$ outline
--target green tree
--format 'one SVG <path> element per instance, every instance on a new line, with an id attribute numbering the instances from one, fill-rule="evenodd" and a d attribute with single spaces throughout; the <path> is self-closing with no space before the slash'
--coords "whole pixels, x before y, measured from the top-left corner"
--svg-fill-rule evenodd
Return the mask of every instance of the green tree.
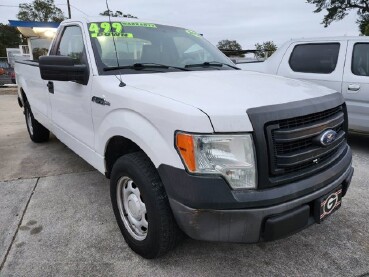
<path id="1" fill-rule="evenodd" d="M 367 14 L 360 16 L 360 17 L 357 21 L 358 26 L 359 24 L 359 29 L 361 34 L 367 36 L 369 36 L 369 14 Z"/>
<path id="2" fill-rule="evenodd" d="M 365 29 L 368 24 L 369 6 L 369 0 L 307 0 L 307 2 L 316 6 L 315 13 L 319 13 L 326 9 L 327 13 L 324 17 L 322 23 L 327 28 L 332 22 L 341 20 L 347 16 L 350 11 L 355 10 L 360 18 L 357 21 L 360 30 L 362 34 L 365 34 Z M 369 26 L 368 29 L 369 32 Z"/>
<path id="3" fill-rule="evenodd" d="M 19 45 L 23 43 L 20 32 L 14 27 L 0 23 L 0 57 L 5 57 L 6 55 L 6 48 L 18 48 Z"/>
<path id="4" fill-rule="evenodd" d="M 64 21 L 65 17 L 61 9 L 55 6 L 54 0 L 35 0 L 31 3 L 25 3 L 19 4 L 19 11 L 16 17 L 20 20 L 27 21 L 55 22 L 59 22 Z"/>
<path id="5" fill-rule="evenodd" d="M 111 17 L 118 17 L 133 18 L 137 18 L 137 17 L 130 14 L 125 14 L 122 12 L 118 10 L 114 12 L 113 11 L 105 10 L 104 12 L 100 13 L 100 15 L 105 16 L 109 16 L 109 13 Z"/>
<path id="6" fill-rule="evenodd" d="M 219 41 L 217 45 L 218 49 L 222 50 L 231 51 L 237 51 L 235 52 L 242 50 L 242 46 L 235 40 L 230 40 L 227 39 Z M 235 55 L 231 54 L 228 55 L 226 52 L 226 54 L 229 56 L 235 56 L 244 57 L 244 55 L 242 54 Z"/>
<path id="7" fill-rule="evenodd" d="M 258 52 L 256 52 L 256 56 L 260 58 L 266 58 L 271 56 L 277 49 L 277 48 L 276 44 L 272 41 L 267 41 L 260 44 L 260 43 L 255 44 L 255 47 Z"/>

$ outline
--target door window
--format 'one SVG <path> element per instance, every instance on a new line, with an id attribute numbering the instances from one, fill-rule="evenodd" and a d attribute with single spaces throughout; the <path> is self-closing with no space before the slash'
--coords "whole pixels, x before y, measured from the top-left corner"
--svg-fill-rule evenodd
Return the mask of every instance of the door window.
<path id="1" fill-rule="evenodd" d="M 369 76 L 369 43 L 356 43 L 354 46 L 353 52 L 352 65 L 352 73 L 359 76 Z"/>
<path id="2" fill-rule="evenodd" d="M 296 72 L 309 73 L 326 74 L 330 74 L 335 70 L 337 63 L 339 54 L 340 44 L 338 43 L 321 43 L 319 44 L 303 44 L 295 46 L 290 58 L 289 63 L 292 70 Z"/>
<path id="3" fill-rule="evenodd" d="M 83 38 L 81 29 L 77 26 L 69 26 L 71 27 L 66 27 L 61 38 L 59 46 L 57 50 L 57 54 L 56 55 L 64 56 L 68 56 L 72 58 L 74 60 L 75 64 L 86 64 L 86 58 L 85 54 Z"/>

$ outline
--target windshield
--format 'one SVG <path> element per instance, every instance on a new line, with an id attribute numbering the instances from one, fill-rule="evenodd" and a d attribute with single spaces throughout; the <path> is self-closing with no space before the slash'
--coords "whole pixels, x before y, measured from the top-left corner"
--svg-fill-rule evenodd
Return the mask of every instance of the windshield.
<path id="1" fill-rule="evenodd" d="M 179 71 L 180 68 L 190 68 L 190 70 L 234 70 L 229 66 L 234 66 L 230 60 L 226 57 L 214 46 L 197 33 L 193 31 L 180 28 L 149 23 L 129 22 L 95 22 L 88 25 L 91 40 L 100 74 L 115 74 L 120 71 L 126 74 L 145 73 L 173 71 Z M 153 66 L 153 64 L 167 66 L 157 67 Z M 141 66 L 132 67 L 138 64 Z"/>

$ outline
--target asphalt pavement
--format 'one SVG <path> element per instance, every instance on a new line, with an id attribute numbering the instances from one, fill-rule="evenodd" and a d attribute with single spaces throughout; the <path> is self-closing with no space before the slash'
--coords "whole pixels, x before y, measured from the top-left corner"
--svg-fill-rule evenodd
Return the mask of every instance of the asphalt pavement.
<path id="1" fill-rule="evenodd" d="M 249 245 L 239 244 L 201 242 L 187 239 L 172 252 L 157 260 L 146 260 L 133 253 L 124 242 L 114 218 L 110 202 L 108 180 L 70 150 L 52 135 L 50 142 L 42 144 L 35 144 L 31 142 L 26 131 L 22 110 L 18 107 L 15 94 L 4 95 L 0 94 L 0 276 L 369 276 L 369 136 L 359 135 L 350 135 L 350 143 L 353 148 L 355 173 L 349 192 L 343 200 L 343 207 L 322 224 L 313 226 L 295 235 L 279 241 Z"/>

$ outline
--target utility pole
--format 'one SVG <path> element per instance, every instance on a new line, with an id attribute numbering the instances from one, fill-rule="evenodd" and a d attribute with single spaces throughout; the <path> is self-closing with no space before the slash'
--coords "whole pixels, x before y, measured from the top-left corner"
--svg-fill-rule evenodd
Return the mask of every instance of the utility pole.
<path id="1" fill-rule="evenodd" d="M 71 19 L 71 11 L 70 4 L 69 0 L 67 0 L 68 12 L 69 19 Z"/>

